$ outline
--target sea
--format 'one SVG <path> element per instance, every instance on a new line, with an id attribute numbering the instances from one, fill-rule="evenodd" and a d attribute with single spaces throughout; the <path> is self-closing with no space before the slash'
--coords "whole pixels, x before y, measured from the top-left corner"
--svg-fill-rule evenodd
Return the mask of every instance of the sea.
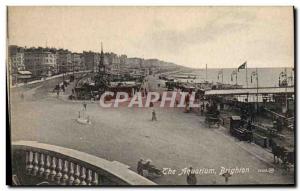
<path id="1" fill-rule="evenodd" d="M 249 68 L 247 70 L 248 87 L 251 88 L 261 87 L 279 87 L 279 81 L 285 80 L 285 77 L 282 77 L 280 74 L 286 70 L 288 79 L 288 85 L 294 86 L 294 78 L 295 76 L 293 68 Z M 224 84 L 236 84 L 236 76 L 232 75 L 233 71 L 237 71 L 237 68 L 225 68 L 223 69 L 207 69 L 207 77 L 206 74 L 206 69 L 196 69 L 192 71 L 178 73 L 177 75 L 188 76 L 188 75 L 197 77 L 193 82 L 202 82 L 206 80 L 210 82 L 216 83 L 218 82 L 222 83 L 222 79 Z M 246 69 L 243 69 L 237 72 L 237 84 L 247 88 Z M 258 77 L 258 85 L 257 83 L 255 74 L 257 69 Z M 222 72 L 223 74 L 223 80 L 222 77 Z"/>

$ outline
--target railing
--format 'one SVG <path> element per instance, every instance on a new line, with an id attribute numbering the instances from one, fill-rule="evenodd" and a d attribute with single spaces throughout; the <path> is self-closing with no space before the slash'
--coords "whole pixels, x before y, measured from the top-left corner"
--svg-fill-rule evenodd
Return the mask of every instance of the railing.
<path id="1" fill-rule="evenodd" d="M 35 84 L 43 82 L 49 80 L 61 77 L 64 75 L 69 75 L 74 73 L 72 72 L 68 72 L 64 74 L 60 74 L 48 77 L 45 77 L 39 80 L 36 80 L 25 83 L 19 83 L 16 85 L 17 84 L 11 85 L 10 84 L 10 88 L 14 88 L 21 87 L 25 85 Z M 83 71 L 73 72 L 76 74 L 86 73 L 91 72 L 90 70 L 87 70 Z"/>
<path id="2" fill-rule="evenodd" d="M 128 169 L 128 166 L 125 165 L 116 161 L 111 162 L 101 158 L 75 150 L 57 146 L 30 141 L 19 141 L 12 143 L 12 164 L 13 184 L 30 185 L 38 185 L 42 184 L 53 185 L 154 185 L 156 184 Z"/>
<path id="3" fill-rule="evenodd" d="M 287 118 L 287 127 L 290 129 L 294 129 L 295 120 L 294 117 L 290 117 L 292 118 Z"/>
<path id="4" fill-rule="evenodd" d="M 279 118 L 285 122 L 285 126 L 289 128 L 290 129 L 294 129 L 294 126 L 295 122 L 294 117 L 291 117 L 289 118 L 283 115 L 277 113 L 266 108 L 263 109 L 268 112 L 268 113 L 272 115 L 272 117 L 274 116 L 278 118 Z"/>

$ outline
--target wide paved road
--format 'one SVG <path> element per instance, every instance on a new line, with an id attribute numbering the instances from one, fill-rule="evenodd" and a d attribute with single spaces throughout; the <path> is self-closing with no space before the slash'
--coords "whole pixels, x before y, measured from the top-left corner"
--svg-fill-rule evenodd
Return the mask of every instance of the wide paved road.
<path id="1" fill-rule="evenodd" d="M 13 140 L 34 140 L 79 150 L 110 160 L 116 160 L 128 165 L 135 171 L 137 161 L 141 158 L 150 158 L 157 167 L 167 167 L 179 170 L 191 165 L 195 168 L 212 168 L 216 170 L 216 174 L 208 175 L 197 175 L 198 184 L 224 184 L 224 178 L 218 174 L 221 167 L 233 168 L 238 167 L 250 168 L 250 173 L 242 174 L 234 174 L 229 180 L 228 184 L 278 184 L 293 183 L 293 178 L 288 175 L 282 175 L 281 171 L 276 168 L 274 173 L 258 173 L 257 170 L 269 168 L 270 166 L 245 150 L 231 137 L 225 135 L 219 130 L 208 129 L 204 122 L 204 118 L 191 113 L 187 114 L 182 112 L 182 109 L 172 108 L 157 109 L 158 121 L 154 122 L 150 121 L 151 111 L 145 108 L 117 108 L 105 109 L 94 103 L 88 103 L 87 112 L 92 121 L 92 125 L 81 125 L 76 122 L 78 112 L 82 107 L 82 103 L 61 100 L 56 98 L 52 93 L 48 93 L 52 87 L 37 86 L 33 89 L 27 89 L 25 93 L 25 100 L 21 102 L 15 89 L 12 93 L 12 124 L 11 131 Z M 160 177 L 152 180 L 159 184 L 186 184 L 186 176 L 179 176 L 177 174 Z"/>

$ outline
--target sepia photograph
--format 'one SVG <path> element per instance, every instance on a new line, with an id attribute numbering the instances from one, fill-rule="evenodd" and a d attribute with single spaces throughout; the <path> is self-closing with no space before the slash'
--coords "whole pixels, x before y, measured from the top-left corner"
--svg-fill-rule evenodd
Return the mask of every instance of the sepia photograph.
<path id="1" fill-rule="evenodd" d="M 14 187 L 21 186 L 145 186 L 149 187 L 172 186 L 295 186 L 296 165 L 295 156 L 296 139 L 295 128 L 296 99 L 295 42 L 295 8 L 291 6 L 7 6 L 6 81 L 8 118 L 7 133 L 9 159 L 7 163 L 7 184 Z"/>

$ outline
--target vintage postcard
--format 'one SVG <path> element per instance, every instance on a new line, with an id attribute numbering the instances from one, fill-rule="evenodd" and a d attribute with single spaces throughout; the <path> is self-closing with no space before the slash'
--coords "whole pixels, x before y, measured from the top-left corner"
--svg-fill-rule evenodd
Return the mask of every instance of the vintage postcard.
<path id="1" fill-rule="evenodd" d="M 290 6 L 271 7 L 265 6 L 240 7 L 196 6 L 168 7 L 142 6 L 138 7 L 64 6 L 8 6 L 7 11 L 7 83 L 9 118 L 8 140 L 10 140 L 8 184 L 15 186 L 154 186 L 178 185 L 183 186 L 252 185 L 295 186 L 295 119 L 294 22 L 294 8 Z"/>

